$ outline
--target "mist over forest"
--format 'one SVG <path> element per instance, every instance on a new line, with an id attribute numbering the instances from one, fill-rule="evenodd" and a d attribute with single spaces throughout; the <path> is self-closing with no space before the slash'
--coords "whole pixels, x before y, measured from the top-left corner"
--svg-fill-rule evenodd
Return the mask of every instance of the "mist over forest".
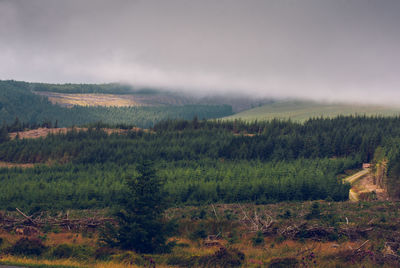
<path id="1" fill-rule="evenodd" d="M 255 0 L 250 3 L 237 0 L 221 1 L 124 1 L 61 1 L 41 0 L 33 1 L 0 1 L 0 32 L 2 39 L 0 46 L 0 78 L 36 82 L 65 83 L 103 83 L 122 82 L 141 87 L 153 87 L 199 95 L 234 94 L 273 98 L 295 98 L 331 101 L 359 102 L 381 104 L 399 104 L 399 52 L 400 42 L 398 33 L 400 3 L 394 0 L 374 1 L 320 1 L 316 0 L 296 1 L 265 1 Z"/>
<path id="2" fill-rule="evenodd" d="M 224 267 L 400 267 L 400 23 L 400 1 L 396 0 L 250 0 L 169 0 L 68 0 L 0 0 L 0 266 L 47 267 Z"/>

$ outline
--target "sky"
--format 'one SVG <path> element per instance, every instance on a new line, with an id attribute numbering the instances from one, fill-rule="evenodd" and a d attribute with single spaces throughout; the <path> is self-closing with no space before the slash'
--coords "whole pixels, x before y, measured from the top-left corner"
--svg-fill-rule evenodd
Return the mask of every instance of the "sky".
<path id="1" fill-rule="evenodd" d="M 124 82 L 140 87 L 156 87 L 202 95 L 222 94 L 227 96 L 244 95 L 259 97 L 292 98 L 333 101 L 400 104 L 400 0 L 167 0 L 65 0 L 0 0 L 0 80 L 10 79 L 39 82 L 62 83 L 93 83 Z"/>

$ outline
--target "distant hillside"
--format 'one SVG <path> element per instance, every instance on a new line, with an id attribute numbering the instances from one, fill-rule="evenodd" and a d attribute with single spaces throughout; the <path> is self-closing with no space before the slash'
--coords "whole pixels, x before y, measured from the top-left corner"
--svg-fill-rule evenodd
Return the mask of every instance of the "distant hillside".
<path id="1" fill-rule="evenodd" d="M 223 95 L 215 96 L 202 96 L 185 92 L 162 90 L 158 88 L 140 87 L 135 87 L 130 85 L 119 83 L 95 84 L 73 84 L 69 83 L 63 84 L 37 83 L 33 82 L 11 81 L 0 81 L 0 85 L 2 83 L 11 82 L 25 88 L 38 95 L 44 96 L 53 103 L 65 107 L 72 107 L 73 105 L 84 106 L 152 106 L 174 105 L 178 106 L 183 105 L 210 105 L 214 106 L 227 105 L 231 106 L 234 113 L 246 110 L 263 104 L 270 103 L 271 99 L 256 99 L 248 97 L 238 96 L 228 96 Z"/>
<path id="2" fill-rule="evenodd" d="M 201 119 L 206 118 L 218 118 L 232 114 L 232 107 L 228 105 L 203 105 L 199 104 L 187 105 L 140 106 L 131 106 L 117 107 L 117 105 L 111 107 L 97 106 L 93 107 L 76 105 L 68 108 L 57 105 L 51 103 L 47 97 L 32 93 L 32 83 L 12 81 L 0 81 L 0 124 L 3 122 L 9 124 L 13 123 L 17 117 L 20 123 L 39 124 L 46 122 L 55 124 L 56 120 L 59 127 L 77 126 L 101 121 L 108 124 L 127 124 L 145 128 L 151 127 L 158 122 L 167 119 L 192 119 L 196 116 Z"/>
<path id="3" fill-rule="evenodd" d="M 247 121 L 279 119 L 290 119 L 294 121 L 303 122 L 312 117 L 335 117 L 339 115 L 363 115 L 372 116 L 376 115 L 383 116 L 396 116 L 400 115 L 400 108 L 386 106 L 368 105 L 344 104 L 336 103 L 328 103 L 305 101 L 278 101 L 238 113 L 231 116 L 225 117 L 225 119 L 242 119 Z"/>

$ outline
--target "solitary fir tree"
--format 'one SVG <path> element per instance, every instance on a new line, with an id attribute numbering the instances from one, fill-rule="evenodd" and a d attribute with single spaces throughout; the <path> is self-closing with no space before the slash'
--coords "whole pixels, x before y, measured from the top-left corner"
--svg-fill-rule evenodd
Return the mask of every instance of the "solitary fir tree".
<path id="1" fill-rule="evenodd" d="M 135 178 L 130 178 L 127 182 L 128 191 L 122 203 L 122 208 L 115 214 L 118 221 L 118 226 L 107 225 L 101 236 L 101 240 L 110 246 L 133 250 L 140 253 L 147 253 L 162 252 L 166 251 L 170 248 L 171 244 L 166 244 L 167 237 L 171 234 L 171 224 L 164 221 L 163 217 L 163 213 L 166 207 L 166 198 L 162 189 L 163 183 L 161 179 L 157 177 L 151 163 L 146 161 L 137 168 L 140 175 Z"/>

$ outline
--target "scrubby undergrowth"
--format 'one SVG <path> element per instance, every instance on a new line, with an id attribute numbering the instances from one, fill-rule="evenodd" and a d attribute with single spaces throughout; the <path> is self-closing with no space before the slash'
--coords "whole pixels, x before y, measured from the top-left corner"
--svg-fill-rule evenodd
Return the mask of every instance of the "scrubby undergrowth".
<path id="1" fill-rule="evenodd" d="M 84 230 L 80 232 L 72 232 L 65 229 L 43 228 L 35 237 L 26 237 L 15 234 L 13 230 L 2 230 L 0 234 L 1 239 L 0 250 L 2 263 L 18 263 L 26 265 L 41 264 L 63 267 L 136 267 L 154 265 L 158 267 L 296 267 L 393 267 L 399 264 L 400 233 L 399 204 L 391 202 L 363 202 L 357 203 L 317 201 L 319 202 L 295 202 L 266 205 L 251 205 L 225 204 L 196 207 L 185 207 L 166 210 L 165 218 L 176 219 L 179 224 L 179 233 L 169 241 L 175 241 L 175 246 L 170 253 L 160 254 L 139 254 L 135 252 L 98 246 L 98 230 Z M 70 215 L 78 215 L 78 210 Z"/>

